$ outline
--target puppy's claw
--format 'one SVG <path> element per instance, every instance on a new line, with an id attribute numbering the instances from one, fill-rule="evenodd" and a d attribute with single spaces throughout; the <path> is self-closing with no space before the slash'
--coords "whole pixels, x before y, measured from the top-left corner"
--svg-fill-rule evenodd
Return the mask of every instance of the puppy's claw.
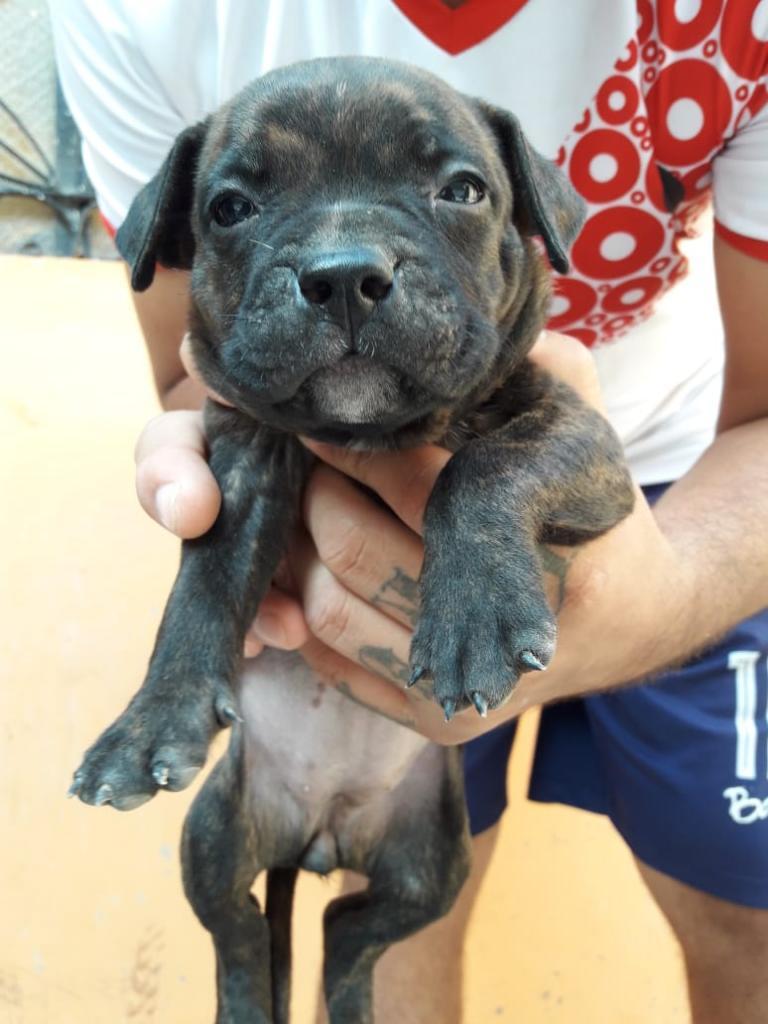
<path id="1" fill-rule="evenodd" d="M 519 657 L 520 663 L 525 667 L 524 671 L 544 671 L 546 667 L 531 651 L 526 650 L 521 653 Z"/>
<path id="2" fill-rule="evenodd" d="M 114 794 L 112 786 L 108 784 L 102 784 L 98 790 L 94 799 L 94 806 L 101 806 L 112 802 Z"/>
<path id="3" fill-rule="evenodd" d="M 488 713 L 488 704 L 486 699 L 477 691 L 472 692 L 472 702 L 480 717 L 486 718 Z"/>
<path id="4" fill-rule="evenodd" d="M 426 670 L 424 666 L 417 665 L 413 667 L 406 685 L 407 689 L 413 686 L 426 674 Z"/>
<path id="5" fill-rule="evenodd" d="M 74 773 L 72 782 L 66 793 L 66 797 L 69 799 L 77 796 L 82 785 L 83 779 L 83 774 L 79 770 Z"/>
<path id="6" fill-rule="evenodd" d="M 241 723 L 244 721 L 228 698 L 218 698 L 215 705 L 215 709 L 217 717 L 222 727 L 227 727 L 232 725 L 236 722 Z"/>
<path id="7" fill-rule="evenodd" d="M 175 792 L 185 789 L 192 781 L 201 769 L 202 764 L 195 764 L 180 766 L 177 762 L 177 755 L 171 748 L 167 748 L 157 753 L 151 772 L 153 778 L 157 786 L 168 791 Z"/>
<path id="8" fill-rule="evenodd" d="M 456 702 L 446 697 L 441 703 L 444 712 L 446 724 L 450 722 L 454 716 L 456 709 Z"/>

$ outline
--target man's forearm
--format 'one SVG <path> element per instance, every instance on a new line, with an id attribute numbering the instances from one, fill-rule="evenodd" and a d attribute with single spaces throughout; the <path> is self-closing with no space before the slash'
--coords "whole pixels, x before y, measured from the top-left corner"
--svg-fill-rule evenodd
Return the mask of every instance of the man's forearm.
<path id="1" fill-rule="evenodd" d="M 161 393 L 160 398 L 162 406 L 165 411 L 178 410 L 194 410 L 202 408 L 206 395 L 205 390 L 200 383 L 185 375 Z"/>
<path id="2" fill-rule="evenodd" d="M 685 656 L 711 642 L 743 619 L 768 605 L 768 531 L 765 526 L 768 507 L 768 419 L 762 419 L 723 432 L 692 469 L 660 499 L 655 509 L 657 521 L 678 555 L 690 565 L 694 586 L 681 643 L 681 655 Z"/>
<path id="3" fill-rule="evenodd" d="M 687 475 L 668 489 L 652 511 L 661 534 L 622 524 L 600 541 L 601 551 L 588 544 L 573 561 L 568 580 L 570 593 L 560 614 L 558 655 L 546 675 L 537 678 L 525 677 L 507 710 L 510 717 L 528 705 L 598 691 L 648 677 L 688 659 L 742 620 L 768 604 L 768 531 L 764 528 L 768 501 L 768 420 L 760 420 L 722 433 Z M 615 552 L 617 573 L 603 568 L 611 563 L 611 547 Z"/>

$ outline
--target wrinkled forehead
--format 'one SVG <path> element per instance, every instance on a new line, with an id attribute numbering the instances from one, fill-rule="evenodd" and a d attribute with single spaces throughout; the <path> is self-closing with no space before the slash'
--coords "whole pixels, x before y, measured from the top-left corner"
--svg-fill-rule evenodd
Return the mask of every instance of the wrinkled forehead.
<path id="1" fill-rule="evenodd" d="M 349 176 L 395 180 L 406 167 L 426 174 L 445 164 L 469 162 L 482 171 L 492 158 L 488 133 L 468 101 L 435 77 L 392 62 L 338 60 L 310 62 L 275 72 L 251 84 L 214 119 L 203 156 L 203 164 L 225 178 L 242 172 L 259 176 L 286 174 L 309 181 L 319 175 L 327 181 L 329 171 L 341 178 Z"/>

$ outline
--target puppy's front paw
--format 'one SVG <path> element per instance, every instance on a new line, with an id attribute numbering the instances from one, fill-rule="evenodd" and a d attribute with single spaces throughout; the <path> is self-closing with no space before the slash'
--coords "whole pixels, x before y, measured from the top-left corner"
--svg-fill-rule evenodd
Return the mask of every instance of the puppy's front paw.
<path id="1" fill-rule="evenodd" d="M 161 788 L 176 791 L 187 787 L 204 764 L 211 738 L 217 730 L 238 718 L 231 692 L 227 684 L 220 681 L 198 680 L 192 687 L 186 679 L 171 697 L 167 686 L 160 692 L 151 688 L 142 689 L 123 713 L 99 738 L 87 752 L 80 767 L 75 773 L 68 795 L 77 796 L 84 802 L 96 806 L 108 804 L 120 810 L 130 810 L 146 802 Z"/>
<path id="2" fill-rule="evenodd" d="M 422 677 L 431 677 L 434 698 L 441 705 L 448 721 L 459 710 L 473 705 L 482 717 L 508 700 L 522 673 L 546 668 L 554 653 L 556 633 L 555 621 L 538 582 L 524 576 L 516 581 L 507 573 L 483 572 L 481 567 L 469 577 L 444 564 L 437 573 L 433 569 L 422 582 L 422 613 L 411 646 L 411 680 L 415 682 Z"/>

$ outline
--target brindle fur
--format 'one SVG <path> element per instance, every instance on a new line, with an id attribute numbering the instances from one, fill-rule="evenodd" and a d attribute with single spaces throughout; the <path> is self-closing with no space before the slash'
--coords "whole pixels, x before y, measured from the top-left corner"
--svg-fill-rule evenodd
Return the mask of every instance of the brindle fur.
<path id="1" fill-rule="evenodd" d="M 123 714 L 88 751 L 72 788 L 84 801 L 129 810 L 162 789 L 182 789 L 202 766 L 213 732 L 233 723 L 231 746 L 197 798 L 184 829 L 183 860 L 187 895 L 216 943 L 220 1024 L 287 1021 L 289 937 L 285 919 L 296 867 L 319 871 L 348 866 L 370 876 L 368 892 L 332 903 L 326 916 L 325 992 L 332 1024 L 370 1022 L 372 965 L 386 947 L 448 911 L 468 870 L 468 843 L 459 756 L 353 704 L 332 688 L 318 689 L 300 662 L 269 652 L 251 670 L 261 682 L 237 689 L 244 633 L 287 545 L 312 461 L 295 435 L 369 448 L 442 443 L 455 453 L 438 480 L 424 516 L 425 559 L 410 669 L 449 715 L 473 702 L 478 709 L 502 706 L 522 672 L 549 661 L 556 627 L 542 587 L 541 541 L 576 544 L 606 531 L 632 509 L 632 493 L 618 440 L 602 417 L 526 359 L 546 317 L 550 277 L 531 237 L 541 235 L 553 266 L 566 270 L 566 252 L 582 221 L 582 205 L 558 170 L 529 147 L 513 115 L 465 97 L 423 71 L 387 61 L 340 59 L 296 65 L 258 79 L 214 116 L 182 133 L 159 173 L 137 197 L 117 238 L 138 290 L 151 284 L 156 263 L 192 269 L 191 335 L 197 363 L 208 384 L 235 407 L 207 403 L 205 417 L 211 465 L 223 495 L 222 512 L 208 535 L 183 544 L 182 565 L 167 606 L 144 685 Z M 253 200 L 258 214 L 226 229 L 214 222 L 210 203 L 229 189 Z M 445 182 L 469 172 L 484 181 L 484 201 L 466 206 L 439 198 Z M 334 305 L 309 296 L 306 267 L 336 275 Z M 249 890 L 263 868 L 272 869 L 266 922 Z M 380 295 L 360 299 L 359 267 L 374 267 Z M 316 764 L 318 723 L 334 738 L 321 755 L 334 766 Z M 365 656 L 383 665 L 388 652 L 371 647 Z M 282 713 L 290 717 L 287 730 L 272 726 Z"/>

